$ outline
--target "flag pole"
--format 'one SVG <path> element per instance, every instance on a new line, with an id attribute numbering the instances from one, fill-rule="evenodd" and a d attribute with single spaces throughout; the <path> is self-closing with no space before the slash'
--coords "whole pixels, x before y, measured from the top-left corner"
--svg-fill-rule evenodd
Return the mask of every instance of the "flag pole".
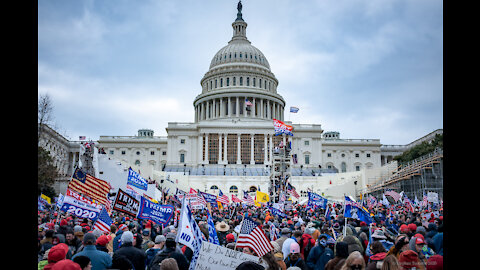
<path id="1" fill-rule="evenodd" d="M 244 212 L 241 223 L 239 224 L 241 224 L 240 231 L 237 236 L 237 238 L 235 242 L 235 246 L 234 249 L 236 252 L 236 249 L 238 241 L 238 236 L 239 236 L 243 226 L 243 222 L 245 217 L 245 213 Z"/>

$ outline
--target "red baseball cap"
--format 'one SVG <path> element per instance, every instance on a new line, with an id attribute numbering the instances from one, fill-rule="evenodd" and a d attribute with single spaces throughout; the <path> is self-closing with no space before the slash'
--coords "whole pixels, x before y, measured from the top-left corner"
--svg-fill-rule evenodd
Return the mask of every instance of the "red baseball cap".
<path id="1" fill-rule="evenodd" d="M 415 244 L 425 244 L 424 240 L 422 239 L 424 238 L 418 237 L 417 237 L 415 241 Z"/>

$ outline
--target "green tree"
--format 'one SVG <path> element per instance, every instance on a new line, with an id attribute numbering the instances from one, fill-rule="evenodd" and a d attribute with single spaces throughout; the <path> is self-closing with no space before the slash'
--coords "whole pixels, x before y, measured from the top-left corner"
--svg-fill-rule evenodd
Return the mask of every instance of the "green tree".
<path id="1" fill-rule="evenodd" d="M 404 163 L 415 159 L 430 153 L 434 151 L 434 150 L 438 148 L 443 149 L 443 134 L 437 134 L 431 142 L 424 142 L 413 147 L 402 154 L 395 157 L 394 156 L 394 160 L 398 161 L 400 163 Z"/>
<path id="2" fill-rule="evenodd" d="M 49 197 L 53 199 L 56 195 L 53 186 L 55 182 L 55 179 L 59 176 L 57 168 L 53 164 L 53 159 L 50 155 L 49 151 L 48 151 L 41 147 L 38 147 L 38 194 L 42 193 Z"/>

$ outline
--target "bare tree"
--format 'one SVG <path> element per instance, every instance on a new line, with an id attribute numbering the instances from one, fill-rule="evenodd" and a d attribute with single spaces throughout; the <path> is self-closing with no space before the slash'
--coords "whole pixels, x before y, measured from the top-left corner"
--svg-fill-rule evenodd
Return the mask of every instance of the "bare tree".
<path id="1" fill-rule="evenodd" d="M 40 140 L 41 136 L 43 135 L 44 129 L 44 125 L 51 125 L 53 121 L 53 107 L 50 96 L 47 94 L 42 94 L 39 96 L 38 103 L 38 139 Z"/>

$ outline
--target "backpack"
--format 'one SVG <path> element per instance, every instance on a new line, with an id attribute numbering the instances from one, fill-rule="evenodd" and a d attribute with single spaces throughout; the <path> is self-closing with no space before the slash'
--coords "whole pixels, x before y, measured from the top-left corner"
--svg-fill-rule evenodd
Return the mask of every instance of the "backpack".
<path id="1" fill-rule="evenodd" d="M 309 254 L 311 250 L 314 246 L 314 243 L 313 245 L 311 240 L 310 238 L 304 250 L 304 256 L 305 260 L 307 259 Z"/>

